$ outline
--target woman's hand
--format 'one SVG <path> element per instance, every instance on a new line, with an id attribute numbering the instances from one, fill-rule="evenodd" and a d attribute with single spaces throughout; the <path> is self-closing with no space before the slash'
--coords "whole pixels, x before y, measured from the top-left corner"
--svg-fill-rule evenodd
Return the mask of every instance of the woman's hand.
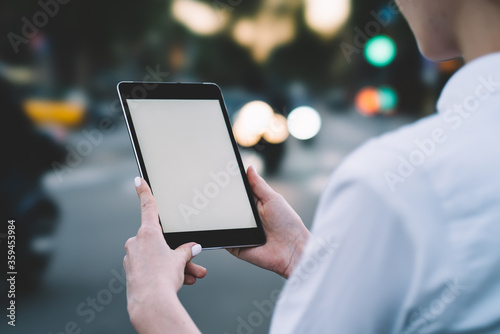
<path id="1" fill-rule="evenodd" d="M 128 239 L 125 245 L 126 255 L 123 262 L 126 273 L 128 310 L 132 324 L 139 333 L 192 332 L 199 332 L 187 313 L 177 298 L 177 292 L 183 284 L 194 284 L 198 278 L 203 278 L 206 274 L 206 269 L 189 261 L 200 252 L 202 247 L 195 243 L 187 243 L 173 250 L 166 243 L 159 223 L 156 202 L 147 183 L 142 179 L 136 177 L 136 190 L 141 202 L 141 226 L 136 236 Z"/>
<path id="2" fill-rule="evenodd" d="M 258 174 L 253 166 L 248 168 L 247 174 L 249 182 L 257 202 L 257 206 L 267 238 L 266 244 L 262 246 L 246 248 L 236 248 L 228 249 L 229 252 L 235 256 L 265 269 L 273 271 L 286 278 L 288 278 L 301 256 L 310 234 L 300 218 L 281 195 L 275 192 Z"/>

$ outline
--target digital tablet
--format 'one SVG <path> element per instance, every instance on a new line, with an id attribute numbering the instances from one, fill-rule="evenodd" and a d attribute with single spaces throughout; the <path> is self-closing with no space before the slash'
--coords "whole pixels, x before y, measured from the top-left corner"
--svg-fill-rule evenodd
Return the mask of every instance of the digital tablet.
<path id="1" fill-rule="evenodd" d="M 120 82 L 117 87 L 132 144 L 141 175 L 149 184 L 156 200 L 160 221 L 166 241 L 172 249 L 186 242 L 198 242 L 204 249 L 213 248 L 224 248 L 261 245 L 266 241 L 263 229 L 237 146 L 232 133 L 231 126 L 221 91 L 217 85 L 210 83 L 176 83 Z"/>

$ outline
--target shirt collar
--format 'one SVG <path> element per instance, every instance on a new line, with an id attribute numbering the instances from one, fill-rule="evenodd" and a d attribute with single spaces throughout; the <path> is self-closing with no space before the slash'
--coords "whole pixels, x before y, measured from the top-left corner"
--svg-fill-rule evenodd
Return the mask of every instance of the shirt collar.
<path id="1" fill-rule="evenodd" d="M 451 108 L 469 103 L 474 103 L 474 101 L 485 100 L 491 96 L 500 94 L 500 52 L 496 52 L 475 59 L 465 65 L 452 76 L 446 84 L 437 102 L 437 109 L 440 114 Z"/>

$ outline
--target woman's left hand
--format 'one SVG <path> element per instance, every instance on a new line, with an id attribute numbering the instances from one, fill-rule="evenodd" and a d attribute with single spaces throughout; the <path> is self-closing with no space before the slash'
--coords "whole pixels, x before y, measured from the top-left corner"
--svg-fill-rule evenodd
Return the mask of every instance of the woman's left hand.
<path id="1" fill-rule="evenodd" d="M 136 178 L 136 190 L 141 202 L 141 225 L 136 236 L 128 239 L 125 245 L 126 253 L 123 262 L 126 273 L 127 287 L 127 297 L 128 311 L 133 325 L 139 333 L 152 333 L 157 332 L 149 326 L 158 326 L 178 311 L 187 315 L 184 309 L 180 310 L 171 309 L 181 307 L 176 294 L 183 284 L 194 284 L 198 278 L 203 278 L 206 274 L 206 269 L 189 261 L 200 252 L 201 246 L 193 242 L 182 245 L 174 250 L 169 247 L 165 241 L 158 217 L 158 213 L 155 200 L 147 183 L 142 178 Z M 170 323 L 167 327 L 188 329 L 189 321 L 182 316 L 177 324 Z M 161 329 L 165 332 L 165 326 Z M 175 317 L 172 321 L 176 321 Z"/>

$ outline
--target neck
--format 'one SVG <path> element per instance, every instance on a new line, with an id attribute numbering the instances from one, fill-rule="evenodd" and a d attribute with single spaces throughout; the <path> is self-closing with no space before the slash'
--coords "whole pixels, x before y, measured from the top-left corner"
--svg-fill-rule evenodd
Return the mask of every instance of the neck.
<path id="1" fill-rule="evenodd" d="M 455 23 L 457 43 L 465 61 L 467 62 L 484 55 L 495 52 L 500 51 L 500 3 L 493 0 L 473 0 L 475 1 L 463 0 Z"/>

